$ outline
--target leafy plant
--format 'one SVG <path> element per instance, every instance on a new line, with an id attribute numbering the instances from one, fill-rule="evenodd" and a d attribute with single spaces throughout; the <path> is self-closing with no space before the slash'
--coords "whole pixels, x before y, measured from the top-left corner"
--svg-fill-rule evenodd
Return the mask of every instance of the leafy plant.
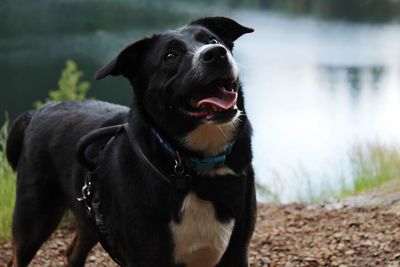
<path id="1" fill-rule="evenodd" d="M 83 71 L 78 70 L 77 64 L 71 60 L 66 60 L 66 67 L 62 71 L 60 79 L 58 82 L 58 90 L 49 91 L 49 97 L 45 99 L 45 102 L 54 101 L 78 100 L 82 100 L 86 98 L 87 93 L 90 87 L 90 83 L 86 81 L 81 82 L 80 80 L 84 74 Z M 37 109 L 39 108 L 44 104 L 40 101 L 36 101 L 33 106 Z"/>

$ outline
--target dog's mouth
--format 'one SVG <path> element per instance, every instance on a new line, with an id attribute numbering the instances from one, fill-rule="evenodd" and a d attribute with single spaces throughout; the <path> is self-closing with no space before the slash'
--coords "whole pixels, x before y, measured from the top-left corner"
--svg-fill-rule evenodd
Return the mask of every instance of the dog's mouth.
<path id="1" fill-rule="evenodd" d="M 187 102 L 187 106 L 184 110 L 185 114 L 191 117 L 200 118 L 204 118 L 208 120 L 224 120 L 235 115 L 237 110 L 236 105 L 238 95 L 236 91 L 238 86 L 237 82 L 231 76 L 223 75 L 213 81 L 200 91 L 191 94 Z"/>

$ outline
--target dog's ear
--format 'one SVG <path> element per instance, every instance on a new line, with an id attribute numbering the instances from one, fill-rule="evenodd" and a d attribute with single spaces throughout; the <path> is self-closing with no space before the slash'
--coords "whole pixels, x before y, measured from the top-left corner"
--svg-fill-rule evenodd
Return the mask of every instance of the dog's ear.
<path id="1" fill-rule="evenodd" d="M 232 50 L 234 41 L 244 34 L 253 32 L 255 30 L 241 25 L 235 21 L 231 19 L 224 17 L 207 17 L 191 22 L 190 25 L 200 25 L 208 29 L 215 34 Z"/>
<path id="2" fill-rule="evenodd" d="M 137 69 L 140 69 L 140 58 L 150 46 L 153 38 L 144 38 L 125 47 L 119 54 L 119 55 L 112 60 L 96 72 L 94 79 L 98 80 L 110 75 L 116 76 L 121 74 L 126 77 L 132 77 Z"/>

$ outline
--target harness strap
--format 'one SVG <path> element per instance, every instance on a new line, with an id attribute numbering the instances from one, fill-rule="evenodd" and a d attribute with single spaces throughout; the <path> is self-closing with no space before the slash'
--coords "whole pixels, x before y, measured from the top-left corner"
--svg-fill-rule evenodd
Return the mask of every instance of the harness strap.
<path id="1" fill-rule="evenodd" d="M 101 201 L 97 191 L 94 190 L 95 179 L 94 174 L 95 171 L 98 166 L 98 163 L 87 157 L 86 153 L 85 153 L 88 146 L 97 141 L 108 138 L 108 140 L 105 146 L 100 152 L 99 159 L 101 160 L 103 151 L 112 144 L 115 139 L 115 136 L 119 133 L 122 128 L 122 125 L 116 125 L 98 129 L 93 131 L 81 138 L 77 146 L 77 158 L 80 164 L 82 164 L 87 170 L 84 181 L 84 185 L 82 189 L 82 196 L 77 198 L 78 201 L 83 203 L 87 211 L 88 215 L 96 229 L 98 239 L 103 247 L 114 261 L 122 267 L 124 264 L 122 258 L 115 249 L 115 244 L 105 226 L 104 217 L 100 211 Z"/>
<path id="2" fill-rule="evenodd" d="M 101 139 L 110 138 L 114 137 L 122 130 L 124 130 L 133 149 L 137 154 L 141 156 L 148 165 L 159 177 L 163 182 L 169 185 L 171 184 L 171 180 L 157 169 L 154 165 L 145 154 L 135 140 L 132 134 L 129 130 L 129 124 L 127 123 L 111 126 L 110 126 L 94 130 L 80 139 L 77 146 L 77 156 L 78 162 L 90 171 L 95 170 L 98 164 L 94 161 L 86 156 L 86 150 L 88 146 L 97 141 Z M 106 146 L 114 140 L 110 139 Z"/>
<path id="3" fill-rule="evenodd" d="M 121 125 L 127 136 L 133 150 L 136 154 L 141 156 L 145 163 L 158 175 L 159 179 L 163 182 L 168 186 L 175 188 L 175 190 L 181 193 L 185 193 L 189 191 L 192 187 L 192 178 L 190 175 L 186 174 L 178 153 L 176 152 L 175 167 L 174 165 L 173 174 L 167 176 L 162 173 L 151 161 L 146 155 L 141 148 L 137 142 L 136 142 L 132 133 L 129 129 L 129 125 L 130 124 L 126 123 Z"/>
<path id="4" fill-rule="evenodd" d="M 157 169 L 152 163 L 142 150 L 140 146 L 136 143 L 132 134 L 129 130 L 129 126 L 128 123 L 126 123 L 121 125 L 127 135 L 129 141 L 134 151 L 141 156 L 148 165 L 159 177 L 162 181 L 168 185 L 170 185 L 172 184 L 171 180 Z"/>
<path id="5" fill-rule="evenodd" d="M 110 126 L 98 129 L 97 129 L 82 137 L 79 141 L 77 145 L 77 159 L 80 164 L 90 171 L 91 171 L 95 170 L 98 164 L 94 161 L 88 158 L 85 153 L 88 146 L 97 141 L 101 139 L 109 138 L 115 136 L 121 129 L 122 125 L 116 125 L 114 126 Z"/>
<path id="6" fill-rule="evenodd" d="M 94 220 L 94 223 L 97 229 L 97 235 L 102 246 L 116 263 L 121 266 L 124 266 L 124 263 L 119 253 L 115 250 L 115 246 L 114 239 L 110 236 L 109 232 L 106 227 L 104 222 L 104 218 L 100 210 L 101 201 L 96 192 L 92 202 L 92 216 Z"/>

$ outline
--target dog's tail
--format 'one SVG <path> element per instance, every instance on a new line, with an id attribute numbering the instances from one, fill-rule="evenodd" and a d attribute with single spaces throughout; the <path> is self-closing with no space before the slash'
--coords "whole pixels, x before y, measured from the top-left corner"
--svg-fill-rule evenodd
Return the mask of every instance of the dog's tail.
<path id="1" fill-rule="evenodd" d="M 31 120 L 35 110 L 29 110 L 20 115 L 13 123 L 10 130 L 7 141 L 6 148 L 6 156 L 14 171 L 16 170 L 21 153 L 24 141 L 25 131 Z"/>

